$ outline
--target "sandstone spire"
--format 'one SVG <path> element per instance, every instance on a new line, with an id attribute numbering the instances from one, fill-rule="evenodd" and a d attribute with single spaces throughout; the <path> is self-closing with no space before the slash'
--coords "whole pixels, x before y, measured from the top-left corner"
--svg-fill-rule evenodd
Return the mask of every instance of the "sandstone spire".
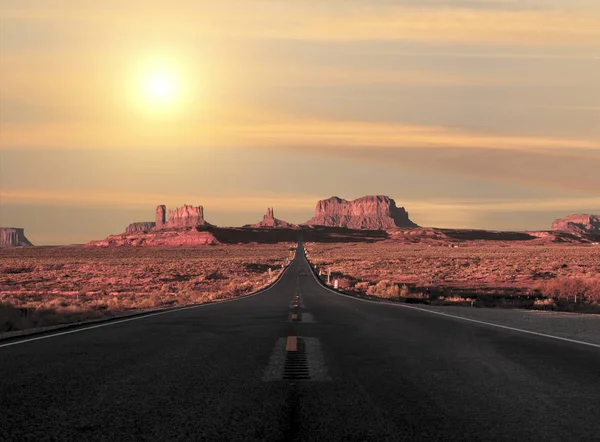
<path id="1" fill-rule="evenodd" d="M 156 209 L 156 211 L 155 224 L 156 228 L 160 228 L 165 224 L 166 220 L 166 206 L 164 205 L 158 205 Z"/>

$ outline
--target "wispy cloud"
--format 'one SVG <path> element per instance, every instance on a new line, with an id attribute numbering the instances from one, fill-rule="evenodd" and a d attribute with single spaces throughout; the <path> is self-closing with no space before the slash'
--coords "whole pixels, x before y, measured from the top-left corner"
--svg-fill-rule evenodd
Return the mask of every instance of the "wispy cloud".
<path id="1" fill-rule="evenodd" d="M 268 1 L 238 2 L 180 2 L 179 6 L 156 2 L 106 2 L 80 2 L 65 7 L 43 8 L 25 7 L 14 1 L 4 7 L 3 16 L 10 21 L 56 21 L 82 23 L 102 23 L 139 32 L 159 29 L 184 35 L 196 27 L 195 32 L 208 36 L 213 35 L 232 38 L 267 38 L 336 41 L 386 40 L 464 42 L 477 42 L 491 44 L 514 43 L 532 45 L 571 45 L 600 46 L 600 17 L 595 13 L 598 9 L 578 3 L 571 8 L 528 8 L 516 3 L 496 2 L 483 7 L 481 2 L 447 2 L 398 4 L 394 2 L 349 2 L 287 1 L 284 8 L 279 2 Z"/>
<path id="2" fill-rule="evenodd" d="M 255 121 L 210 121 L 206 124 L 179 124 L 173 127 L 152 125 L 152 121 L 140 122 L 79 123 L 75 122 L 30 125 L 8 123 L 4 125 L 3 144 L 5 148 L 124 148 L 159 148 L 169 145 L 175 148 L 187 148 L 203 146 L 291 147 L 351 149 L 386 148 L 392 149 L 439 148 L 456 148 L 518 150 L 553 149 L 570 149 L 599 150 L 600 144 L 599 140 L 537 136 L 516 136 L 499 134 L 470 132 L 446 127 L 355 121 L 331 120 L 314 120 L 259 112 L 249 117 Z"/>
<path id="3" fill-rule="evenodd" d="M 600 197 L 584 197 L 566 198 L 523 198 L 515 199 L 455 198 L 439 199 L 433 198 L 425 200 L 403 199 L 402 203 L 414 213 L 425 214 L 460 212 L 483 213 L 495 212 L 500 213 L 558 212 L 572 213 L 574 211 L 581 211 L 583 207 L 592 210 L 597 210 L 600 206 Z"/>
<path id="4" fill-rule="evenodd" d="M 3 205 L 75 207 L 97 207 L 138 209 L 149 208 L 149 218 L 152 218 L 154 208 L 159 204 L 166 204 L 171 208 L 185 204 L 196 205 L 203 205 L 208 212 L 213 211 L 228 213 L 244 212 L 260 210 L 267 207 L 274 207 L 285 210 L 312 210 L 321 196 L 311 195 L 283 195 L 274 193 L 270 194 L 263 192 L 259 195 L 250 191 L 233 195 L 224 195 L 218 196 L 207 194 L 203 195 L 193 194 L 179 194 L 144 192 L 110 191 L 99 189 L 88 189 L 84 190 L 70 189 L 34 189 L 16 188 L 10 189 L 2 188 L 0 192 L 0 197 Z"/>

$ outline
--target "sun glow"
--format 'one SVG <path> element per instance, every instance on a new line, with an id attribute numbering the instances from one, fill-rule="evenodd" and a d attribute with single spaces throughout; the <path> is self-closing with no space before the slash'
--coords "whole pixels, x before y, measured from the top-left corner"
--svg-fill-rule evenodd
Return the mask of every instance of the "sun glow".
<path id="1" fill-rule="evenodd" d="M 118 98 L 127 100 L 127 113 L 124 117 L 131 123 L 137 118 L 153 121 L 157 119 L 167 119 L 171 122 L 182 122 L 189 121 L 200 115 L 204 115 L 210 100 L 208 89 L 215 77 L 207 73 L 208 60 L 204 59 L 199 54 L 185 51 L 181 48 L 169 47 L 152 53 L 144 53 L 132 54 L 124 61 L 121 76 L 124 82 Z M 204 61 L 200 65 L 199 60 Z"/>
<path id="2" fill-rule="evenodd" d="M 159 107 L 173 107 L 180 100 L 181 88 L 180 81 L 174 73 L 163 70 L 153 70 L 146 73 L 141 83 L 141 93 L 144 100 L 147 105 Z"/>

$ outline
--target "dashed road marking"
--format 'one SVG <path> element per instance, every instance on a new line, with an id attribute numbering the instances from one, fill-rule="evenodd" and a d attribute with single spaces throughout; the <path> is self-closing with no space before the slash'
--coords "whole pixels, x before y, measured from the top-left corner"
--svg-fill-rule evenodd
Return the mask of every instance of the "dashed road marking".
<path id="1" fill-rule="evenodd" d="M 297 336 L 289 336 L 287 337 L 286 346 L 286 351 L 288 352 L 297 351 L 298 347 L 298 341 Z"/>
<path id="2" fill-rule="evenodd" d="M 326 367 L 319 339 L 307 337 L 297 337 L 297 351 L 286 351 L 287 338 L 282 337 L 277 340 L 268 364 L 263 375 L 263 381 L 269 382 L 287 380 L 296 380 L 306 382 L 321 382 L 331 380 Z"/>

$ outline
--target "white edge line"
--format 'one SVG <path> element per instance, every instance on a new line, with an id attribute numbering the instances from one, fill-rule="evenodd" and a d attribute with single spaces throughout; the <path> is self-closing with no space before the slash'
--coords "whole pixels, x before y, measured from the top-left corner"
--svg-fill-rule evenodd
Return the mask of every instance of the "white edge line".
<path id="1" fill-rule="evenodd" d="M 131 318 L 107 322 L 100 324 L 52 334 L 40 336 L 8 343 L 0 344 L 0 348 L 12 346 L 39 340 L 90 330 L 108 326 L 120 324 L 131 321 L 138 320 L 160 315 L 178 312 L 186 310 L 204 307 L 247 299 L 261 294 L 275 287 L 281 280 L 293 261 L 292 260 L 273 284 L 257 292 L 241 297 L 206 303 L 169 310 L 145 314 Z"/>
<path id="2" fill-rule="evenodd" d="M 381 302 L 363 299 L 350 295 L 340 293 L 326 286 L 319 280 L 317 278 L 310 263 L 309 264 L 311 273 L 319 285 L 326 290 L 339 296 L 352 299 L 358 301 L 381 305 L 400 308 L 404 308 L 437 315 L 448 317 L 465 321 L 489 326 L 522 333 L 544 337 L 567 342 L 598 348 L 600 348 L 600 344 L 596 344 L 588 342 L 542 333 L 503 325 L 454 315 L 450 314 L 402 304 Z"/>

